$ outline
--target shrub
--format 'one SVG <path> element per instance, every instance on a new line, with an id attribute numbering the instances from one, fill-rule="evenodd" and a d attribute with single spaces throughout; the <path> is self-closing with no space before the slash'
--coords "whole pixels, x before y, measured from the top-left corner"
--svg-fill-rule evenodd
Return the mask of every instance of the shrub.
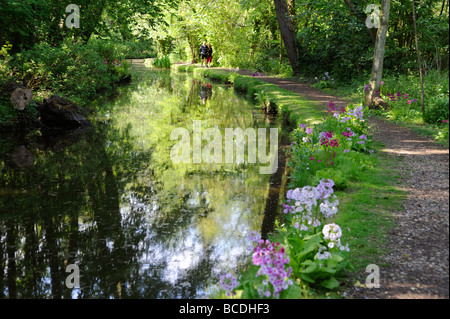
<path id="1" fill-rule="evenodd" d="M 164 56 L 161 58 L 155 58 L 152 63 L 152 66 L 156 68 L 170 68 L 171 66 L 171 62 L 169 56 Z"/>
<path id="2" fill-rule="evenodd" d="M 111 88 L 119 81 L 129 75 L 128 64 L 122 61 L 123 54 L 117 52 L 113 44 L 97 41 L 87 45 L 80 42 L 75 42 L 67 40 L 60 47 L 53 47 L 46 43 L 37 44 L 30 50 L 17 54 L 12 62 L 12 66 L 16 71 L 17 76 L 26 81 L 27 86 L 35 91 L 41 96 L 48 92 L 65 96 L 81 105 L 85 105 L 100 92 Z"/>
<path id="3" fill-rule="evenodd" d="M 435 96 L 430 99 L 428 106 L 425 113 L 424 119 L 426 123 L 434 124 L 438 124 L 445 120 L 449 118 L 449 101 L 448 96 L 439 95 L 441 96 Z"/>

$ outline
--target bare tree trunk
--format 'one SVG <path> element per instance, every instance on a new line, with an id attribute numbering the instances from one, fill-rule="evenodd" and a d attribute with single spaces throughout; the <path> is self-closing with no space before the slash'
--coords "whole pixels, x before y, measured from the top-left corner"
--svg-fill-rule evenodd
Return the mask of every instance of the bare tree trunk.
<path id="1" fill-rule="evenodd" d="M 372 105 L 374 97 L 374 93 L 380 90 L 381 82 L 382 78 L 384 57 L 385 45 L 389 21 L 390 0 L 382 0 L 381 8 L 380 25 L 377 34 L 373 63 L 371 78 L 369 83 L 369 87 L 366 93 L 365 105 L 369 106 Z"/>
<path id="2" fill-rule="evenodd" d="M 442 14 L 443 14 L 446 2 L 446 0 L 444 0 L 442 4 L 441 11 L 440 12 L 440 16 L 442 16 Z"/>
<path id="3" fill-rule="evenodd" d="M 288 8 L 286 0 L 274 0 L 277 18 L 281 36 L 285 47 L 287 52 L 288 58 L 292 67 L 294 74 L 298 74 L 298 69 L 297 65 L 298 59 L 298 54 L 294 28 L 290 17 Z"/>
<path id="4" fill-rule="evenodd" d="M 281 35 L 280 37 L 280 46 L 279 59 L 279 63 L 282 64 L 283 54 L 283 41 Z"/>
<path id="5" fill-rule="evenodd" d="M 420 53 L 418 40 L 417 27 L 416 19 L 415 4 L 415 0 L 412 1 L 413 11 L 413 18 L 415 37 L 415 44 L 416 48 L 417 58 L 419 69 L 421 84 L 421 105 L 422 117 L 424 118 L 425 114 L 424 99 L 424 83 L 422 66 Z"/>

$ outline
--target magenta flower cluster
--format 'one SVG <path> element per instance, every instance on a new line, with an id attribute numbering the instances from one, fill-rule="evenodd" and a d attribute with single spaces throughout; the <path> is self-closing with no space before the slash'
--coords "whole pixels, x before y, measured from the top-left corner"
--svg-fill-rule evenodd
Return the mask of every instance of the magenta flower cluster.
<path id="1" fill-rule="evenodd" d="M 338 110 L 336 107 L 335 103 L 334 101 L 330 101 L 328 105 L 328 112 L 331 113 L 336 113 Z M 341 112 L 343 115 L 346 111 L 346 110 L 344 106 L 341 106 L 339 110 L 340 113 Z"/>
<path id="2" fill-rule="evenodd" d="M 402 96 L 402 94 L 401 92 L 397 92 L 395 95 L 392 93 L 388 93 L 386 94 L 389 98 L 391 102 L 395 102 L 396 101 L 401 100 Z M 419 100 L 415 98 L 411 100 L 410 98 L 409 100 L 409 95 L 407 94 L 403 94 L 403 98 L 405 101 L 406 99 L 408 104 L 417 103 L 418 101 Z"/>
<path id="3" fill-rule="evenodd" d="M 256 246 L 252 258 L 253 264 L 260 267 L 255 277 L 263 276 L 263 286 L 258 289 L 258 291 L 262 296 L 269 297 L 273 294 L 273 297 L 278 298 L 281 292 L 293 284 L 293 280 L 290 277 L 292 273 L 292 269 L 289 265 L 289 257 L 285 252 L 284 247 L 279 243 L 272 243 L 268 240 L 263 240 L 261 239 Z M 269 289 L 271 285 L 273 289 Z"/>
<path id="4" fill-rule="evenodd" d="M 328 131 L 326 132 L 322 132 L 320 135 L 321 138 L 320 143 L 321 146 L 330 147 L 338 147 L 339 145 L 339 140 L 337 139 L 333 139 L 334 132 L 332 131 Z"/>

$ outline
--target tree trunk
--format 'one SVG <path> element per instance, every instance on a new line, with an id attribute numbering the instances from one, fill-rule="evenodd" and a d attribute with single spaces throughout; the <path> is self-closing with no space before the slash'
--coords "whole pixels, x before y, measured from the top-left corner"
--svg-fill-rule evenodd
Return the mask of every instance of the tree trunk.
<path id="1" fill-rule="evenodd" d="M 383 68 L 385 45 L 388 27 L 389 19 L 390 4 L 390 0 L 382 0 L 382 4 L 380 20 L 380 25 L 377 34 L 373 63 L 371 78 L 369 83 L 369 87 L 366 93 L 366 97 L 365 104 L 368 106 L 372 105 L 375 96 L 375 92 L 380 90 Z"/>
<path id="2" fill-rule="evenodd" d="M 415 44 L 416 48 L 417 58 L 419 69 L 421 84 L 421 107 L 422 115 L 423 119 L 425 117 L 424 96 L 424 83 L 422 66 L 420 53 L 418 40 L 417 27 L 416 19 L 415 6 L 415 0 L 412 1 L 413 11 L 413 18 L 415 37 Z"/>
<path id="3" fill-rule="evenodd" d="M 446 2 L 446 0 L 444 0 L 442 4 L 441 11 L 440 12 L 440 16 L 442 16 L 442 14 L 443 14 Z"/>
<path id="4" fill-rule="evenodd" d="M 298 54 L 294 28 L 290 17 L 288 8 L 286 0 L 274 0 L 277 18 L 281 36 L 285 47 L 287 52 L 288 58 L 292 67 L 294 74 L 298 74 L 298 68 L 297 64 L 298 60 Z"/>

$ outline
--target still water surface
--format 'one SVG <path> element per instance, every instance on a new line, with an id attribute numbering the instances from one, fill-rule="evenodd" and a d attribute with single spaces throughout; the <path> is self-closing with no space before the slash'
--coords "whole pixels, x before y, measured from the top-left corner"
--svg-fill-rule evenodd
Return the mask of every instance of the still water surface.
<path id="1" fill-rule="evenodd" d="M 0 298 L 203 298 L 211 295 L 222 273 L 235 270 L 247 260 L 249 253 L 246 237 L 251 230 L 260 230 L 270 176 L 259 174 L 259 164 L 172 164 L 169 151 L 176 141 L 169 140 L 173 128 L 184 127 L 191 131 L 193 120 L 201 120 L 204 127 L 217 127 L 223 132 L 224 128 L 275 127 L 252 104 L 236 94 L 232 88 L 168 71 L 156 71 L 134 64 L 134 79 L 131 85 L 120 88 L 115 98 L 104 98 L 97 101 L 99 110 L 94 118 L 92 127 L 56 138 L 20 136 L 1 137 L 0 145 Z M 80 272 L 80 288 L 67 288 L 65 282 L 68 275 L 65 271 L 68 264 L 76 264 Z"/>

